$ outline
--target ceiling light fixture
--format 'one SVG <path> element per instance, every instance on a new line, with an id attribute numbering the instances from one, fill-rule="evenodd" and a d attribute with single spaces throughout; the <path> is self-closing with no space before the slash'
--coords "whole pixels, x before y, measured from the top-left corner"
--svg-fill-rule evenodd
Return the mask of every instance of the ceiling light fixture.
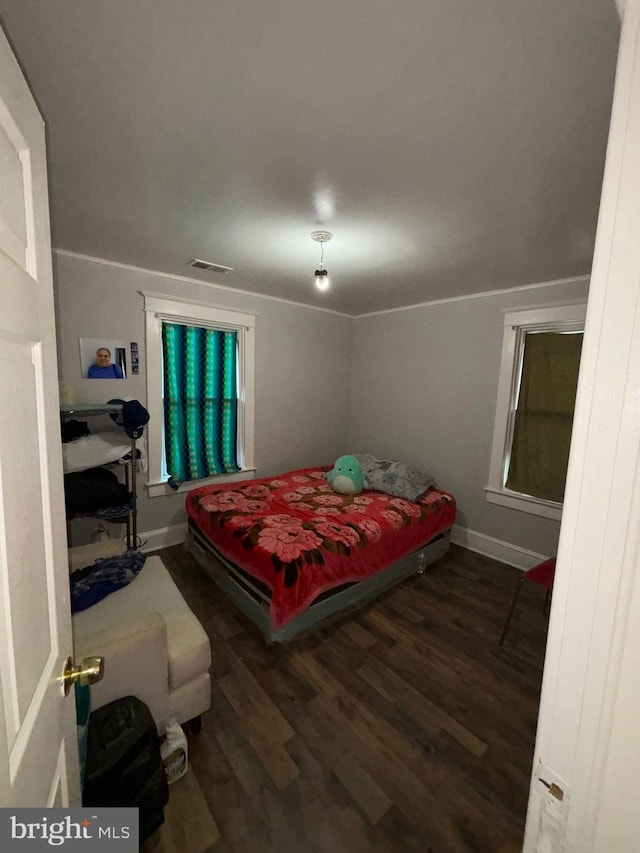
<path id="1" fill-rule="evenodd" d="M 328 290 L 330 286 L 330 281 L 327 270 L 323 267 L 324 255 L 324 244 L 332 238 L 332 233 L 327 231 L 315 231 L 310 234 L 313 241 L 320 243 L 321 248 L 320 255 L 320 263 L 319 268 L 315 270 L 315 274 L 314 278 L 317 289 L 324 291 Z"/>

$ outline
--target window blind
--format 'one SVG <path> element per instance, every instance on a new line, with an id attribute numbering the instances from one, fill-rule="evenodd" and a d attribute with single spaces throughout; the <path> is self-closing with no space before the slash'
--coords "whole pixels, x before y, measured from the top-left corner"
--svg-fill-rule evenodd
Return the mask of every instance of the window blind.
<path id="1" fill-rule="evenodd" d="M 583 334 L 579 333 L 529 332 L 525 337 L 521 378 L 506 486 L 510 490 L 559 503 L 563 501 Z"/>

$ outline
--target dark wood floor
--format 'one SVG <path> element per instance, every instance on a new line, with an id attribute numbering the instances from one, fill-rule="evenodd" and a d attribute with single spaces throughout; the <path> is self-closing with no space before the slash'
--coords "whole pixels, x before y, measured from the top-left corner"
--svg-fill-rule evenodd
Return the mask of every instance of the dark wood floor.
<path id="1" fill-rule="evenodd" d="M 546 631 L 542 589 L 526 583 L 506 647 L 500 648 L 497 639 L 519 571 L 454 546 L 441 561 L 383 596 L 360 612 L 284 646 L 267 646 L 250 622 L 229 603 L 190 555 L 178 546 L 160 554 L 210 637 L 212 648 L 212 704 L 199 737 L 189 737 L 189 774 L 172 787 L 165 827 L 143 845 L 145 851 L 321 853 L 359 853 L 363 851 L 510 853 L 521 849 L 531 768 Z"/>

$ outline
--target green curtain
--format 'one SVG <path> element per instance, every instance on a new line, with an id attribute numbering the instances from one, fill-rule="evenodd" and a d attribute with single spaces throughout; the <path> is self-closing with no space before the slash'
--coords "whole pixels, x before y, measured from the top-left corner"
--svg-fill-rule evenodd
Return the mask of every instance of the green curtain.
<path id="1" fill-rule="evenodd" d="M 526 335 L 519 397 L 515 420 L 509 470 L 506 485 L 508 489 L 543 499 L 559 502 L 563 502 L 583 333 L 531 332 Z"/>
<path id="2" fill-rule="evenodd" d="M 176 488 L 183 482 L 240 470 L 237 458 L 237 360 L 238 332 L 206 328 L 163 322 L 162 327 L 164 374 L 164 414 L 166 463 L 170 485 Z"/>

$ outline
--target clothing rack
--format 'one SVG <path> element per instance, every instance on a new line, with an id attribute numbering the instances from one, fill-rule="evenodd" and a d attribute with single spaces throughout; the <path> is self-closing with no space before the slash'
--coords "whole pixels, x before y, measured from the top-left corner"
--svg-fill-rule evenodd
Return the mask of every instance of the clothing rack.
<path id="1" fill-rule="evenodd" d="M 130 449 L 131 459 L 124 464 L 125 480 L 125 486 L 132 496 L 132 505 L 126 516 L 126 535 L 127 549 L 137 549 L 137 438 L 133 436 L 128 436 L 130 440 Z M 61 419 L 67 419 L 73 416 L 83 418 L 89 418 L 106 414 L 119 414 L 122 410 L 122 404 L 106 403 L 108 404 L 81 404 L 65 405 L 60 407 Z M 143 427 L 138 430 L 142 436 Z"/>

